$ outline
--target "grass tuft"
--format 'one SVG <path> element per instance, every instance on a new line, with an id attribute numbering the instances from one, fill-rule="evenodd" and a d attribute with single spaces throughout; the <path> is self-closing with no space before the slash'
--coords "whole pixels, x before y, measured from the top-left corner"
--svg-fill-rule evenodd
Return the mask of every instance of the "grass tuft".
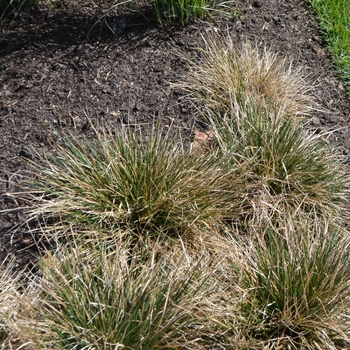
<path id="1" fill-rule="evenodd" d="M 184 87 L 195 93 L 198 98 L 204 101 L 209 108 L 216 114 L 224 114 L 236 108 L 232 103 L 233 101 L 242 107 L 252 103 L 260 107 L 277 110 L 284 108 L 286 113 L 305 117 L 316 105 L 312 96 L 312 87 L 306 80 L 305 68 L 296 67 L 285 59 L 279 57 L 277 53 L 266 47 L 262 49 L 248 43 L 243 43 L 240 48 L 235 45 L 232 38 L 227 38 L 222 45 L 211 39 L 204 40 L 205 47 L 200 51 L 200 57 L 196 60 L 191 60 L 192 70 L 189 77 L 189 81 Z"/>
<path id="2" fill-rule="evenodd" d="M 162 24 L 163 22 L 178 23 L 182 25 L 194 20 L 201 20 L 209 16 L 219 13 L 223 16 L 232 16 L 233 9 L 232 9 L 234 1 L 230 0 L 231 1 L 218 2 L 214 0 L 154 0 L 154 6 L 158 22 Z"/>
<path id="3" fill-rule="evenodd" d="M 350 345 L 350 325 L 348 321 L 350 284 L 349 253 L 350 242 L 348 235 L 327 224 L 302 222 L 296 226 L 295 220 L 280 221 L 278 227 L 272 225 L 252 231 L 250 244 L 242 243 L 246 265 L 240 268 L 242 273 L 240 286 L 242 291 L 241 310 L 243 332 L 248 343 L 253 344 L 252 348 L 331 349 L 339 349 L 340 345 Z"/>
<path id="4" fill-rule="evenodd" d="M 241 178 L 243 183 L 250 183 L 252 188 L 246 187 L 247 195 L 247 200 L 255 216 L 262 215 L 268 217 L 277 212 L 285 213 L 302 207 L 307 213 L 314 208 L 319 215 L 327 215 L 331 213 L 335 216 L 339 216 L 349 195 L 349 182 L 347 169 L 342 162 L 339 153 L 331 151 L 321 135 L 306 132 L 294 119 L 285 114 L 284 110 L 272 110 L 247 104 L 244 108 L 236 109 L 236 113 L 218 117 L 214 116 L 210 118 L 215 143 L 222 154 L 221 161 L 226 163 L 222 166 L 228 169 L 232 167 L 238 170 L 235 176 Z"/>
<path id="5" fill-rule="evenodd" d="M 98 135 L 95 143 L 77 139 L 73 137 L 65 140 L 65 145 L 58 149 L 58 155 L 44 161 L 39 177 L 34 184 L 38 190 L 37 204 L 32 211 L 32 217 L 43 215 L 57 223 L 54 228 L 58 234 L 65 235 L 67 230 L 88 233 L 93 229 L 110 234 L 127 231 L 137 235 L 190 235 L 202 226 L 221 218 L 224 208 L 239 205 L 233 198 L 238 195 L 238 191 L 227 191 L 225 175 L 216 164 L 216 159 L 208 155 L 200 157 L 183 149 L 182 144 L 167 136 L 162 136 L 160 130 L 156 130 L 153 136 L 144 136 L 139 140 L 129 131 L 122 131 L 113 136 Z M 239 187 L 239 179 L 235 179 L 230 185 L 232 189 L 235 182 Z"/>
<path id="6" fill-rule="evenodd" d="M 176 250 L 166 256 L 162 255 L 156 246 L 151 247 L 141 255 L 135 254 L 131 259 L 128 252 L 129 246 L 119 244 L 113 247 L 101 243 L 94 248 L 82 249 L 81 245 L 68 251 L 64 249 L 63 254 L 49 255 L 41 261 L 43 276 L 41 299 L 41 313 L 46 320 L 48 328 L 42 339 L 43 344 L 60 348 L 109 349 L 125 348 L 130 349 L 170 349 L 179 348 L 192 342 L 194 349 L 198 336 L 195 330 L 204 321 L 194 317 L 194 313 L 204 296 L 211 288 L 207 282 L 209 274 L 200 260 L 195 261 L 184 253 Z"/>

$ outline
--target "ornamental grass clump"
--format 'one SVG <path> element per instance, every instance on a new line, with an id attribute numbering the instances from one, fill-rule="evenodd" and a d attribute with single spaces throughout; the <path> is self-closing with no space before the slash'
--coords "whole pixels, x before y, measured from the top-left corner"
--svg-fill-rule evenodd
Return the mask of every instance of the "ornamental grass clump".
<path id="1" fill-rule="evenodd" d="M 240 340 L 250 349 L 338 349 L 342 346 L 350 345 L 350 325 L 348 317 L 350 309 L 350 242 L 348 234 L 326 223 L 301 221 L 297 222 L 290 216 L 283 223 L 282 219 L 278 225 L 269 225 L 250 231 L 250 239 L 240 243 L 245 263 L 240 263 L 241 278 L 239 289 L 241 294 L 240 307 Z M 235 329 L 237 333 L 237 323 L 234 323 Z"/>
<path id="2" fill-rule="evenodd" d="M 154 0 L 154 8 L 158 22 L 162 24 L 165 22 L 185 24 L 191 21 L 203 19 L 211 15 L 220 14 L 227 17 L 232 15 L 233 0 L 219 2 L 212 0 Z"/>
<path id="3" fill-rule="evenodd" d="M 228 173 L 231 167 L 235 168 L 233 178 L 241 178 L 244 185 L 245 199 L 241 206 L 243 215 L 238 220 L 248 222 L 253 218 L 268 219 L 301 207 L 306 212 L 313 212 L 319 215 L 334 215 L 339 217 L 349 196 L 348 168 L 343 164 L 340 154 L 331 150 L 324 140 L 324 136 L 305 131 L 302 122 L 317 106 L 312 95 L 312 87 L 306 80 L 304 68 L 295 67 L 285 59 L 279 58 L 277 54 L 266 48 L 262 49 L 245 42 L 240 49 L 234 45 L 232 38 L 228 38 L 222 46 L 213 40 L 204 40 L 205 45 L 198 60 L 191 60 L 192 66 L 188 81 L 182 85 L 203 102 L 205 110 L 202 114 L 208 121 L 211 137 L 210 144 L 219 155 L 218 160 Z"/>
<path id="4" fill-rule="evenodd" d="M 194 349 L 199 337 L 202 321 L 193 315 L 204 297 L 214 286 L 207 281 L 211 272 L 201 260 L 192 258 L 184 252 L 177 249 L 165 256 L 163 247 L 155 244 L 147 249 L 141 249 L 142 253 L 135 253 L 130 259 L 129 250 L 129 244 L 118 244 L 112 247 L 110 243 L 82 248 L 80 244 L 73 249 L 62 249 L 61 253 L 46 256 L 40 263 L 42 274 L 40 300 L 40 314 L 46 321 L 46 328 L 37 333 L 38 344 L 54 348 L 85 349 L 168 349 L 181 348 L 191 343 Z"/>
<path id="5" fill-rule="evenodd" d="M 225 175 L 217 165 L 214 157 L 207 156 L 199 157 L 183 149 L 182 143 L 167 136 L 162 136 L 160 130 L 156 130 L 152 136 L 144 136 L 139 139 L 130 131 L 117 132 L 116 135 L 98 135 L 95 141 L 78 140 L 76 137 L 66 138 L 64 146 L 58 148 L 56 156 L 45 160 L 38 177 L 34 184 L 37 189 L 36 203 L 30 217 L 41 217 L 56 224 L 52 227 L 56 234 L 64 236 L 68 231 L 88 235 L 92 229 L 110 234 L 127 231 L 137 236 L 144 235 L 189 235 L 204 224 L 221 219 L 222 207 L 229 208 L 239 205 L 233 198 L 238 195 L 238 191 L 227 191 L 226 186 Z M 48 225 L 44 232 L 49 232 Z"/>
<path id="6" fill-rule="evenodd" d="M 321 135 L 305 131 L 302 125 L 296 123 L 295 119 L 287 114 L 285 109 L 273 109 L 247 103 L 243 108 L 236 103 L 235 113 L 209 117 L 214 143 L 219 150 L 220 157 L 224 162 L 223 167 L 227 169 L 234 168 L 238 170 L 235 176 L 244 179 L 251 184 L 251 189 L 246 187 L 247 192 L 246 203 L 251 209 L 251 216 L 270 218 L 276 214 L 280 214 L 301 208 L 306 212 L 314 212 L 318 215 L 333 215 L 339 217 L 344 210 L 346 202 L 349 196 L 349 184 L 348 171 L 340 156 L 337 152 L 332 151 Z"/>
<path id="7" fill-rule="evenodd" d="M 277 110 L 283 107 L 287 114 L 305 117 L 316 106 L 312 93 L 312 86 L 307 82 L 304 68 L 295 66 L 284 58 L 279 57 L 277 53 L 266 47 L 262 49 L 249 43 L 243 43 L 240 48 L 235 45 L 232 38 L 225 39 L 222 45 L 211 39 L 204 40 L 204 46 L 196 60 L 190 59 L 191 66 L 188 81 L 183 84 L 184 88 L 194 93 L 196 97 L 203 101 L 215 114 L 224 114 L 236 108 L 232 101 L 243 107 L 247 104 L 253 103 L 258 106 Z"/>

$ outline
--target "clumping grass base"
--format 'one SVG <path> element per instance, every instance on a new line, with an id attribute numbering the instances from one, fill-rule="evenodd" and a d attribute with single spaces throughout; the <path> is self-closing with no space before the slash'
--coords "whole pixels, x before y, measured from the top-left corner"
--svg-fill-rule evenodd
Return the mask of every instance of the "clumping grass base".
<path id="1" fill-rule="evenodd" d="M 47 321 L 46 334 L 37 335 L 42 338 L 42 343 L 56 348 L 113 349 L 119 348 L 138 349 L 173 349 L 191 343 L 194 349 L 200 340 L 201 326 L 207 320 L 194 317 L 206 295 L 210 294 L 215 284 L 208 282 L 213 270 L 207 269 L 201 259 L 195 259 L 178 248 L 164 256 L 163 246 L 151 243 L 152 248 L 140 254 L 129 255 L 129 244 L 119 244 L 114 247 L 100 243 L 98 247 L 82 249 L 78 247 L 54 256 L 50 255 L 41 261 L 41 268 L 43 273 L 40 312 Z"/>

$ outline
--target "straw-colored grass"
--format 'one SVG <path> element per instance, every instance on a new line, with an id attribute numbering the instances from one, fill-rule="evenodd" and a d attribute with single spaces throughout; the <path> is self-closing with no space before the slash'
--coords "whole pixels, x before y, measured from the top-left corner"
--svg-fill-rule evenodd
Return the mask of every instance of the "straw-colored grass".
<path id="1" fill-rule="evenodd" d="M 304 117 L 309 114 L 312 109 L 316 107 L 315 101 L 312 95 L 312 86 L 307 80 L 307 71 L 302 67 L 297 67 L 274 51 L 266 47 L 260 48 L 256 45 L 247 42 L 237 46 L 232 38 L 226 38 L 221 45 L 214 39 L 204 39 L 204 48 L 200 50 L 200 54 L 197 59 L 190 59 L 191 70 L 187 81 L 181 86 L 194 93 L 196 97 L 203 101 L 216 114 L 224 114 L 237 107 L 231 104 L 234 100 L 240 107 L 252 103 L 260 107 L 278 110 L 283 107 L 286 113 Z"/>
<path id="2" fill-rule="evenodd" d="M 1 262 L 0 267 L 0 349 L 7 350 L 11 349 L 34 350 L 33 346 L 27 333 L 22 331 L 21 327 L 23 320 L 29 318 L 32 304 L 35 298 L 32 292 L 32 287 L 30 283 L 24 291 L 22 285 L 25 274 L 24 272 L 16 271 L 16 264 L 15 259 L 8 257 Z"/>

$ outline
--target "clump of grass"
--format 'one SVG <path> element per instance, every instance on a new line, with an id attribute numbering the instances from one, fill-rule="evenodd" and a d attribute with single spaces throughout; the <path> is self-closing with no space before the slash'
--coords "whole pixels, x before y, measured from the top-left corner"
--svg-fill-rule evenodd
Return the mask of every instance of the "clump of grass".
<path id="1" fill-rule="evenodd" d="M 217 13 L 227 16 L 232 12 L 232 7 L 233 1 L 218 2 L 214 0 L 154 0 L 154 6 L 158 22 L 162 24 L 164 21 L 172 23 L 179 23 L 183 25 L 193 20 L 202 19 L 211 15 Z"/>
<path id="2" fill-rule="evenodd" d="M 320 215 L 330 215 L 339 216 L 349 195 L 349 181 L 346 167 L 342 162 L 339 154 L 332 151 L 320 135 L 308 132 L 282 109 L 277 110 L 250 104 L 240 107 L 236 102 L 236 112 L 222 116 L 213 116 L 209 118 L 214 137 L 214 141 L 220 151 L 222 160 L 226 161 L 225 168 L 233 167 L 242 173 L 236 173 L 236 177 L 243 178 L 253 186 L 250 190 L 247 186 L 247 202 L 251 209 L 252 216 L 270 218 L 276 214 L 303 208 L 305 212 L 314 211 Z"/>
<path id="3" fill-rule="evenodd" d="M 216 114 L 224 114 L 237 107 L 231 104 L 234 100 L 241 107 L 251 103 L 259 106 L 277 110 L 283 107 L 286 113 L 305 117 L 315 105 L 312 95 L 312 87 L 306 80 L 305 68 L 296 67 L 286 59 L 279 57 L 277 53 L 266 47 L 262 49 L 248 43 L 243 43 L 240 48 L 235 45 L 232 38 L 227 38 L 221 46 L 214 40 L 204 40 L 205 47 L 200 51 L 200 57 L 196 60 L 191 60 L 192 69 L 187 82 L 184 87 L 195 93 L 198 98 L 204 101 L 209 108 Z"/>
<path id="4" fill-rule="evenodd" d="M 240 264 L 241 278 L 239 285 L 242 298 L 240 302 L 240 314 L 241 341 L 250 349 L 272 348 L 309 349 L 339 349 L 340 345 L 350 345 L 350 325 L 348 320 L 350 284 L 350 260 L 349 251 L 350 243 L 348 235 L 326 223 L 301 221 L 297 225 L 295 219 L 280 221 L 278 226 L 268 225 L 251 232 L 249 243 L 240 241 L 245 262 Z M 233 304 L 236 312 L 237 304 Z M 234 326 L 236 331 L 237 322 Z"/>
<path id="5" fill-rule="evenodd" d="M 114 247 L 101 243 L 97 246 L 82 249 L 81 244 L 73 249 L 63 249 L 63 254 L 49 255 L 40 262 L 43 275 L 40 309 L 42 317 L 46 320 L 46 331 L 38 335 L 44 345 L 58 348 L 111 349 L 123 348 L 132 349 L 172 349 L 194 343 L 192 348 L 195 348 L 202 321 L 194 316 L 195 312 L 205 295 L 212 288 L 207 281 L 211 271 L 206 269 L 199 258 L 195 261 L 184 252 L 176 251 L 165 256 L 163 246 L 159 249 L 154 245 L 140 254 L 135 254 L 130 260 L 129 245 L 118 244 Z"/>
<path id="6" fill-rule="evenodd" d="M 32 212 L 32 216 L 44 215 L 57 221 L 56 231 L 64 235 L 66 228 L 76 232 L 88 232 L 93 229 L 111 233 L 122 230 L 132 232 L 138 236 L 143 234 L 159 236 L 157 234 L 178 235 L 190 234 L 203 225 L 221 218 L 223 207 L 228 208 L 240 205 L 238 201 L 233 200 L 239 191 L 227 191 L 225 177 L 220 168 L 216 166 L 216 159 L 210 156 L 198 157 L 183 149 L 182 144 L 168 136 L 162 136 L 160 130 L 156 130 L 152 136 L 144 136 L 139 140 L 129 131 L 122 131 L 113 136 L 98 135 L 94 143 L 74 138 L 64 140 L 66 144 L 57 150 L 58 155 L 46 160 L 35 183 L 41 196 Z M 240 179 L 236 179 L 237 187 Z M 231 188 L 235 187 L 232 180 Z"/>
<path id="7" fill-rule="evenodd" d="M 262 50 L 248 43 L 244 43 L 241 48 L 236 47 L 230 37 L 222 46 L 213 40 L 206 40 L 199 59 L 192 62 L 192 70 L 188 82 L 183 85 L 204 102 L 207 111 L 204 115 L 207 119 L 213 135 L 211 142 L 214 149 L 219 149 L 220 160 L 227 172 L 233 165 L 238 171 L 234 176 L 244 179 L 251 187 L 245 187 L 247 206 L 242 205 L 243 211 L 249 215 L 244 218 L 250 220 L 252 216 L 258 218 L 270 218 L 300 207 L 304 208 L 305 212 L 312 211 L 320 215 L 329 214 L 339 216 L 349 195 L 349 181 L 347 175 L 347 169 L 341 160 L 340 155 L 332 151 L 321 136 L 303 131 L 302 119 L 317 107 L 311 93 L 313 87 L 306 82 L 305 69 L 296 67 L 266 47 Z"/>

